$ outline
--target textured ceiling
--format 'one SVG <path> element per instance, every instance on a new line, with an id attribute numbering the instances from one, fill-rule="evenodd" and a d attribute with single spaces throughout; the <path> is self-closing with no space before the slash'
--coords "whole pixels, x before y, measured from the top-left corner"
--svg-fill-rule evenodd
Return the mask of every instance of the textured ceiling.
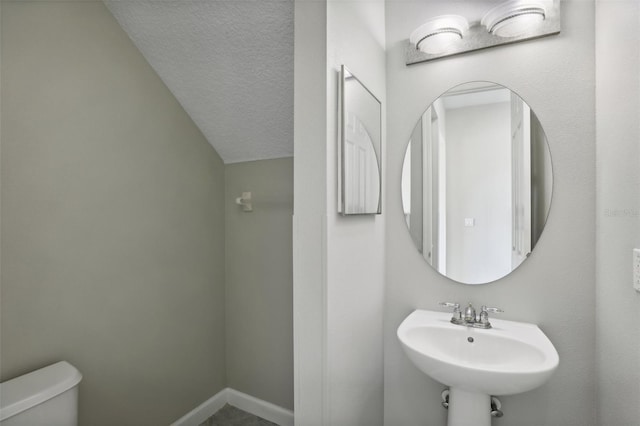
<path id="1" fill-rule="evenodd" d="M 226 163 L 293 156 L 293 0 L 105 0 L 106 5 L 140 51 Z"/>

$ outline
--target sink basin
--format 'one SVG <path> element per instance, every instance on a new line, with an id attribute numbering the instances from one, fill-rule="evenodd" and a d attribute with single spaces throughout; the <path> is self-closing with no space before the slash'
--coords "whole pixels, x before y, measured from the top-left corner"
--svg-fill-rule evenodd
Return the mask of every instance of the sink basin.
<path id="1" fill-rule="evenodd" d="M 451 314 L 424 310 L 416 310 L 407 317 L 398 328 L 397 334 L 407 355 L 419 369 L 432 378 L 446 385 L 471 391 L 492 395 L 505 395 L 525 392 L 538 387 L 549 379 L 559 364 L 559 356 L 552 343 L 542 331 L 533 324 L 491 318 L 492 328 L 486 330 L 457 325 L 450 323 Z"/>

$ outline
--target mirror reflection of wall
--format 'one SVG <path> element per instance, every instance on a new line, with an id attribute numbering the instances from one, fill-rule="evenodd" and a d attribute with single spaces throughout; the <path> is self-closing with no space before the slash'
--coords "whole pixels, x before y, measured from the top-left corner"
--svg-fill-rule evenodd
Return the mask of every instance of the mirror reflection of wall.
<path id="1" fill-rule="evenodd" d="M 455 87 L 436 100 L 422 115 L 412 132 L 405 156 L 402 180 L 403 210 L 412 241 L 425 260 L 440 273 L 456 281 L 469 284 L 487 283 L 506 276 L 527 258 L 540 237 L 550 207 L 552 182 L 550 155 L 544 132 L 536 116 L 522 99 L 505 87 L 488 82 L 474 82 Z"/>

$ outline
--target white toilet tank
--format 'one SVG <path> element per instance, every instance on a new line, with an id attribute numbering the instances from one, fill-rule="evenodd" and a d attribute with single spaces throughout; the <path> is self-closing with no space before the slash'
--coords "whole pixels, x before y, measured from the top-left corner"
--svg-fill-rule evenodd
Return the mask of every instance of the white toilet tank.
<path id="1" fill-rule="evenodd" d="M 7 381 L 0 384 L 0 426 L 77 426 L 78 400 L 77 386 L 83 377 L 77 369 L 65 361 L 62 361 Z"/>

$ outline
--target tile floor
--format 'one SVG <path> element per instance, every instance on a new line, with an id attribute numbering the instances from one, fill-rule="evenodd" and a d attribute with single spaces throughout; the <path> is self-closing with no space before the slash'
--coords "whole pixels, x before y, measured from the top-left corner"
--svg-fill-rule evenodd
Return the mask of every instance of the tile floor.
<path id="1" fill-rule="evenodd" d="M 224 404 L 226 405 L 218 411 L 204 422 L 199 425 L 201 426 L 278 426 L 278 425 L 269 421 L 246 412 L 228 404 Z"/>

